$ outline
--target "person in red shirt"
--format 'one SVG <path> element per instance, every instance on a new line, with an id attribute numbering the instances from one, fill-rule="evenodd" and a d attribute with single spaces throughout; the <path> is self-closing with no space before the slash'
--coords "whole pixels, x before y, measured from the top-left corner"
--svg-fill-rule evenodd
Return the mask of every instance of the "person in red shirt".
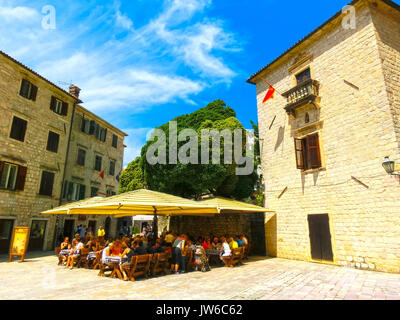
<path id="1" fill-rule="evenodd" d="M 202 246 L 205 250 L 212 249 L 213 247 L 209 237 L 207 237 L 203 243 Z"/>

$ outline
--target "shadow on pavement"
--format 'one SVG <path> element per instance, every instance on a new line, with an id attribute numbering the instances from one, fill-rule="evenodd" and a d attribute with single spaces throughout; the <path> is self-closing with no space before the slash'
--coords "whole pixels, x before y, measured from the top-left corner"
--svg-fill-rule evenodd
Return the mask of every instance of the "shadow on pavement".
<path id="1" fill-rule="evenodd" d="M 35 262 L 39 259 L 43 257 L 47 257 L 53 255 L 54 255 L 54 251 L 35 251 L 33 252 L 28 252 L 26 256 L 25 255 L 24 263 L 27 262 Z M 0 263 L 3 262 L 8 262 L 9 260 L 9 255 L 7 254 L 4 254 L 0 255 Z M 19 256 L 14 256 L 13 258 L 13 262 L 16 262 L 21 261 L 21 257 Z"/>

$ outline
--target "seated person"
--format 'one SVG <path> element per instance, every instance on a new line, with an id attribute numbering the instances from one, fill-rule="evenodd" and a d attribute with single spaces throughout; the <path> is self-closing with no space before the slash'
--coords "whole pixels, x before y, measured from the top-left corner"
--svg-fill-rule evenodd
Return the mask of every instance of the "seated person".
<path id="1" fill-rule="evenodd" d="M 99 238 L 95 238 L 95 239 L 91 241 L 89 247 L 91 252 L 97 252 L 100 248 L 100 240 Z"/>
<path id="2" fill-rule="evenodd" d="M 247 246 L 248 244 L 248 240 L 246 236 L 244 235 L 243 234 L 240 238 L 241 242 L 242 241 L 244 246 Z"/>
<path id="3" fill-rule="evenodd" d="M 206 237 L 204 243 L 203 241 L 202 245 L 205 250 L 211 249 L 213 248 L 209 237 Z"/>
<path id="4" fill-rule="evenodd" d="M 71 244 L 69 242 L 69 237 L 65 237 L 63 242 L 62 242 L 60 246 L 61 250 L 66 250 L 71 249 Z M 61 256 L 62 258 L 62 266 L 65 266 L 65 263 L 67 260 L 68 255 L 63 255 Z"/>
<path id="5" fill-rule="evenodd" d="M 238 235 L 236 238 L 235 236 L 235 239 L 239 247 L 240 247 L 244 246 L 243 242 Z"/>
<path id="6" fill-rule="evenodd" d="M 111 242 L 105 249 L 103 249 L 102 253 L 102 257 L 101 261 L 103 265 L 104 264 L 106 263 L 105 258 L 110 256 L 112 255 L 112 251 L 113 245 Z"/>
<path id="7" fill-rule="evenodd" d="M 139 241 L 138 244 L 138 245 L 135 250 L 136 255 L 143 255 L 148 254 L 146 249 L 143 245 L 143 241 Z"/>
<path id="8" fill-rule="evenodd" d="M 80 251 L 83 247 L 83 243 L 81 242 L 79 238 L 78 239 L 74 239 L 74 246 L 73 246 L 71 254 L 68 257 L 67 262 L 65 267 L 66 269 L 69 265 L 71 270 L 73 269 L 75 261 L 77 260 L 80 255 Z"/>
<path id="9" fill-rule="evenodd" d="M 221 258 L 225 265 L 225 267 L 233 267 L 231 264 L 231 250 L 229 245 L 227 242 L 225 237 L 221 237 L 221 240 L 223 248 L 223 254 L 222 252 Z"/>
<path id="10" fill-rule="evenodd" d="M 229 237 L 228 241 L 230 249 L 232 250 L 238 248 L 238 243 L 232 238 L 234 237 Z"/>
<path id="11" fill-rule="evenodd" d="M 121 254 L 123 250 L 121 242 L 118 238 L 117 240 L 115 240 L 114 244 L 111 251 L 111 256 L 120 256 L 120 254 Z"/>
<path id="12" fill-rule="evenodd" d="M 124 277 L 123 281 L 127 281 L 129 280 L 128 275 L 125 269 L 125 268 L 130 266 L 132 259 L 132 257 L 136 255 L 135 250 L 134 248 L 130 248 L 127 246 L 126 246 L 121 256 L 127 258 L 127 262 L 126 262 L 119 266 L 119 268 L 121 272 Z"/>

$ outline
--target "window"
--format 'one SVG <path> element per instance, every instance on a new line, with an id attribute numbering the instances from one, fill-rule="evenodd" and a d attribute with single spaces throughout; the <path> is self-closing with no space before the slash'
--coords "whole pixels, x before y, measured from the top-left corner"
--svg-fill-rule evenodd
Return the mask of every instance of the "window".
<path id="1" fill-rule="evenodd" d="M 321 160 L 319 142 L 319 137 L 318 133 L 307 136 L 302 139 L 295 139 L 295 147 L 297 168 L 300 169 L 305 170 L 319 168 L 321 167 Z"/>
<path id="2" fill-rule="evenodd" d="M 107 190 L 106 194 L 107 192 L 107 196 L 112 196 L 117 194 L 115 192 L 111 190 Z"/>
<path id="3" fill-rule="evenodd" d="M 95 187 L 91 187 L 91 197 L 96 197 L 98 194 L 99 188 Z"/>
<path id="4" fill-rule="evenodd" d="M 110 160 L 109 175 L 114 176 L 115 172 L 115 162 L 114 160 Z"/>
<path id="5" fill-rule="evenodd" d="M 90 121 L 87 119 L 82 118 L 81 129 L 81 131 L 87 134 L 89 134 L 90 130 Z"/>
<path id="6" fill-rule="evenodd" d="M 27 121 L 14 116 L 13 120 L 12 125 L 10 136 L 11 138 L 24 142 L 24 139 L 26 131 L 27 125 Z"/>
<path id="7" fill-rule="evenodd" d="M 97 139 L 103 142 L 105 142 L 106 139 L 107 129 L 103 128 L 96 124 L 96 128 L 95 135 Z"/>
<path id="8" fill-rule="evenodd" d="M 13 190 L 24 190 L 25 181 L 27 172 L 27 167 L 17 165 L 0 161 L 0 189 Z"/>
<path id="9" fill-rule="evenodd" d="M 68 103 L 64 102 L 61 100 L 53 96 L 51 98 L 50 109 L 54 112 L 60 115 L 67 115 L 68 113 Z"/>
<path id="10" fill-rule="evenodd" d="M 78 155 L 77 164 L 82 166 L 86 165 L 85 164 L 86 151 L 82 149 L 79 149 L 78 151 Z"/>
<path id="11" fill-rule="evenodd" d="M 37 100 L 36 99 L 38 88 L 27 80 L 26 79 L 22 79 L 21 87 L 20 90 L 20 94 L 21 96 L 31 100 L 33 101 Z"/>
<path id="12" fill-rule="evenodd" d="M 112 147 L 117 148 L 118 140 L 118 136 L 113 134 L 112 141 Z"/>
<path id="13" fill-rule="evenodd" d="M 39 194 L 41 195 L 52 196 L 52 192 L 53 188 L 55 174 L 51 172 L 43 171 L 41 181 Z"/>
<path id="14" fill-rule="evenodd" d="M 309 68 L 305 70 L 296 75 L 297 84 L 299 85 L 300 84 L 310 79 L 311 79 L 311 75 L 310 68 Z"/>
<path id="15" fill-rule="evenodd" d="M 62 198 L 67 200 L 70 201 L 76 201 L 85 199 L 86 186 L 81 184 L 68 181 L 64 181 L 63 193 Z"/>
<path id="16" fill-rule="evenodd" d="M 58 148 L 60 135 L 51 131 L 49 131 L 47 146 L 46 150 L 57 153 L 58 152 Z"/>
<path id="17" fill-rule="evenodd" d="M 102 161 L 102 157 L 100 156 L 96 156 L 95 159 L 95 165 L 94 170 L 101 171 Z"/>

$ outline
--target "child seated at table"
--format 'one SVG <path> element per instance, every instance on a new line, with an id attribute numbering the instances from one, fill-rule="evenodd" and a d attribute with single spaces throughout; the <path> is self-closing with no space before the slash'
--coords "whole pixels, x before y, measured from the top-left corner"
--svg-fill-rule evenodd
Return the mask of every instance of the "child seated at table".
<path id="1" fill-rule="evenodd" d="M 71 254 L 68 257 L 67 262 L 65 268 L 66 268 L 69 266 L 71 270 L 73 269 L 75 261 L 77 260 L 80 255 L 80 251 L 83 246 L 83 244 L 80 240 L 80 238 L 76 238 L 78 239 L 74 239 L 73 243 L 74 243 Z"/>
<path id="2" fill-rule="evenodd" d="M 65 237 L 63 242 L 61 243 L 60 247 L 60 251 L 63 250 L 70 250 L 71 248 L 71 244 L 69 242 L 69 237 Z M 65 265 L 68 255 L 64 254 L 62 255 L 61 256 L 62 262 L 62 266 L 66 266 Z"/>

